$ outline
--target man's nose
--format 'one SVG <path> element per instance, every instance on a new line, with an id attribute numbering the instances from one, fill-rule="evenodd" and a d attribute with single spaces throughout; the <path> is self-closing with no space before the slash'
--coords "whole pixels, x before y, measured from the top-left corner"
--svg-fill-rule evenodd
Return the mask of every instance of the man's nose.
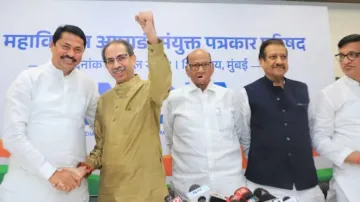
<path id="1" fill-rule="evenodd" d="M 198 71 L 199 72 L 204 72 L 205 70 L 205 68 L 201 65 L 200 64 Z"/>
<path id="2" fill-rule="evenodd" d="M 119 67 L 121 63 L 117 60 L 115 58 L 114 63 L 113 69 L 114 68 L 115 68 Z"/>
<path id="3" fill-rule="evenodd" d="M 74 51 L 70 49 L 67 53 L 67 54 L 69 57 L 73 57 L 74 55 Z"/>
<path id="4" fill-rule="evenodd" d="M 281 57 L 280 56 L 276 58 L 276 64 L 283 64 L 283 61 Z"/>
<path id="5" fill-rule="evenodd" d="M 346 56 L 345 56 L 342 62 L 343 64 L 347 65 L 353 61 L 349 60 L 350 59 Z"/>

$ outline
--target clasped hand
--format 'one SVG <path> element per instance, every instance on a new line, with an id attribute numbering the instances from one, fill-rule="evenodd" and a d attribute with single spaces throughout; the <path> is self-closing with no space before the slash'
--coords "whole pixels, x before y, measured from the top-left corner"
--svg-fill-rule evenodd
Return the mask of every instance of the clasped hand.
<path id="1" fill-rule="evenodd" d="M 54 187 L 59 190 L 69 192 L 74 189 L 80 186 L 81 182 L 83 178 L 86 174 L 86 170 L 85 166 L 80 166 L 82 167 L 74 168 L 63 168 L 59 170 L 56 171 L 49 180 Z"/>

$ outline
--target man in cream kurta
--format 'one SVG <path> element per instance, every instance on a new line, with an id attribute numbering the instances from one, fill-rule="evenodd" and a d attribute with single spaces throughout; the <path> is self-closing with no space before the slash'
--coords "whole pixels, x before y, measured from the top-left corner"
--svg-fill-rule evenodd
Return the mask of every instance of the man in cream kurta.
<path id="1" fill-rule="evenodd" d="M 164 52 L 163 44 L 157 37 L 155 32 L 152 12 L 142 12 L 136 17 L 147 36 L 148 44 L 149 80 L 141 80 L 139 75 L 134 74 L 134 67 L 136 60 L 131 44 L 124 40 L 112 41 L 103 48 L 103 59 L 109 72 L 117 82 L 114 88 L 102 95 L 99 100 L 95 122 L 96 145 L 85 163 L 91 170 L 101 168 L 98 202 L 162 202 L 167 194 L 166 177 L 162 162 L 162 154 L 159 134 L 160 126 L 160 111 L 163 101 L 168 95 L 171 85 L 172 76 L 169 62 Z"/>
<path id="2" fill-rule="evenodd" d="M 334 83 L 326 87 L 321 93 L 314 117 L 313 136 L 313 143 L 315 148 L 319 154 L 329 159 L 333 164 L 333 178 L 330 182 L 330 188 L 327 197 L 327 202 L 353 202 L 360 201 L 360 194 L 359 190 L 360 184 L 360 35 L 355 34 L 344 37 L 338 44 L 339 52 L 336 56 L 345 75 Z"/>
<path id="3" fill-rule="evenodd" d="M 8 171 L 0 187 L 0 202 L 85 202 L 89 201 L 87 180 L 82 180 L 80 187 L 66 191 L 58 190 L 52 186 L 61 183 L 74 182 L 68 172 L 58 170 L 69 167 L 74 169 L 79 161 L 84 161 L 86 157 L 86 144 L 84 132 L 84 118 L 88 120 L 89 124 L 93 125 L 98 96 L 96 84 L 83 73 L 75 68 L 79 63 L 86 44 L 85 34 L 77 27 L 69 25 L 63 27 L 59 27 L 54 34 L 53 41 L 51 45 L 52 57 L 51 61 L 41 66 L 23 71 L 11 85 L 6 95 L 3 139 L 5 148 L 11 153 Z"/>

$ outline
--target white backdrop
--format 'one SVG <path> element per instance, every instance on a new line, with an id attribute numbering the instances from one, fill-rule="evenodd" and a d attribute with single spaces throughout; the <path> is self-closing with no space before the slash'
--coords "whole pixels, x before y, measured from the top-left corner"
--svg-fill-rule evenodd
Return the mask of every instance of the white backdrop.
<path id="1" fill-rule="evenodd" d="M 135 45 L 135 52 L 140 62 L 135 71 L 144 79 L 147 79 L 146 57 L 147 53 L 143 45 L 145 39 L 141 29 L 134 19 L 137 12 L 144 10 L 153 10 L 158 34 L 165 39 L 166 45 L 166 52 L 171 62 L 173 73 L 173 87 L 177 88 L 189 81 L 183 68 L 183 60 L 192 49 L 198 47 L 207 49 L 212 55 L 217 67 L 213 77 L 214 82 L 225 82 L 226 86 L 235 90 L 263 76 L 263 72 L 258 63 L 257 57 L 262 38 L 279 37 L 284 39 L 289 51 L 289 70 L 287 77 L 302 81 L 308 84 L 312 99 L 324 87 L 334 81 L 327 7 L 290 6 L 229 4 L 211 4 L 201 3 L 197 4 L 148 2 L 127 2 L 67 1 L 49 2 L 40 4 L 29 1 L 18 2 L 8 1 L 1 4 L 0 13 L 0 61 L 1 75 L 0 93 L 1 99 L 0 108 L 3 113 L 3 98 L 8 87 L 17 74 L 27 68 L 33 68 L 48 61 L 51 55 L 48 46 L 50 37 L 58 26 L 64 24 L 73 24 L 82 28 L 90 40 L 89 45 L 84 54 L 83 61 L 78 68 L 84 71 L 99 83 L 100 91 L 104 91 L 114 83 L 101 61 L 101 40 L 108 38 L 126 38 L 133 41 Z M 94 134 L 87 128 L 87 142 L 89 151 L 94 147 Z M 328 166 L 320 162 L 320 158 L 316 167 L 321 168 Z M 167 145 L 163 144 L 164 155 L 168 154 Z M 0 117 L 0 127 L 2 128 L 3 117 Z M 164 142 L 163 132 L 159 133 Z M 7 162 L 3 157 L 1 163 Z M 43 36 L 37 38 L 37 34 Z"/>

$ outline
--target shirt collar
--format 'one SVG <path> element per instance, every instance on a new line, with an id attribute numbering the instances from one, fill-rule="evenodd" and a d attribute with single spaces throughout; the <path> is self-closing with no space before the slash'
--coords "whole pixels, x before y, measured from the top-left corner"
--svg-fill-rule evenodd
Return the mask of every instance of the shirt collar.
<path id="1" fill-rule="evenodd" d="M 198 88 L 190 79 L 189 87 L 189 91 L 201 90 L 202 89 Z M 216 90 L 215 87 L 215 83 L 214 85 L 212 80 L 211 79 L 206 89 L 205 90 L 215 91 Z"/>
<path id="2" fill-rule="evenodd" d="M 54 66 L 51 60 L 49 62 L 48 60 L 47 66 L 50 72 L 60 78 L 64 78 L 65 77 L 63 72 L 63 71 L 59 69 Z M 78 70 L 77 71 L 76 66 L 73 71 L 68 75 L 66 77 L 68 77 L 74 75 Z"/>
<path id="3" fill-rule="evenodd" d="M 272 87 L 274 87 L 273 82 L 274 81 L 270 80 L 267 76 L 264 76 L 263 79 L 267 86 L 268 85 Z M 288 78 L 284 77 L 284 82 L 283 80 L 284 84 L 285 85 L 287 79 Z"/>
<path id="4" fill-rule="evenodd" d="M 347 83 L 352 86 L 356 86 L 360 87 L 360 82 L 357 81 L 345 75 L 344 74 L 344 79 L 346 82 Z"/>
<path id="5" fill-rule="evenodd" d="M 139 75 L 137 74 L 135 74 L 135 76 L 129 80 L 123 83 L 117 83 L 115 86 L 115 88 L 120 90 L 121 89 L 126 89 L 130 88 L 141 80 Z"/>
<path id="6" fill-rule="evenodd" d="M 137 84 L 141 81 L 140 76 L 138 74 L 134 74 L 136 75 L 128 81 L 127 81 L 123 83 L 117 83 L 114 87 L 115 92 L 119 98 L 123 98 L 127 97 L 127 94 L 131 88 Z"/>

